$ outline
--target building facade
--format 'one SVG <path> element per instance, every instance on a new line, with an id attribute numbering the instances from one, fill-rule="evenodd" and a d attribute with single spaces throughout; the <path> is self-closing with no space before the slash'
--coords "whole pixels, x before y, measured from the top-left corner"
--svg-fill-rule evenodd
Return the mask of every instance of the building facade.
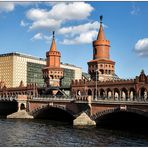
<path id="1" fill-rule="evenodd" d="M 94 80 L 86 81 L 85 79 L 83 80 L 78 80 L 72 81 L 72 84 L 71 93 L 73 97 L 77 98 L 77 100 L 87 100 L 88 96 L 91 96 L 93 100 L 106 100 L 113 101 L 111 100 L 122 101 L 147 101 L 148 99 L 148 76 L 145 75 L 144 71 L 142 71 L 139 76 L 137 76 L 133 79 L 129 79 L 125 80 L 123 79 L 117 80 L 99 81 L 92 81 Z"/>
<path id="2" fill-rule="evenodd" d="M 18 87 L 21 81 L 23 81 L 24 85 L 27 85 L 27 65 L 28 67 L 27 63 L 33 63 L 38 64 L 45 65 L 45 62 L 46 63 L 44 59 L 38 58 L 32 56 L 19 53 L 15 52 L 17 53 L 13 53 L 1 54 L 0 57 L 0 79 L 5 82 L 6 87 Z"/>
<path id="3" fill-rule="evenodd" d="M 24 86 L 27 86 L 27 84 L 36 83 L 39 87 L 43 87 L 45 85 L 42 72 L 42 69 L 45 65 L 46 67 L 46 59 L 34 57 L 29 55 L 24 54 L 15 52 L 15 53 L 0 54 L 0 82 L 2 82 L 7 88 L 12 87 L 17 87 L 19 86 L 21 81 L 23 81 Z M 82 68 L 69 64 L 65 64 L 61 63 L 60 65 L 65 71 L 65 73 L 63 79 L 61 80 L 64 87 L 64 82 L 65 80 L 67 86 L 70 86 L 71 80 L 74 79 L 81 79 L 82 75 Z M 71 73 L 73 74 L 68 74 Z"/>

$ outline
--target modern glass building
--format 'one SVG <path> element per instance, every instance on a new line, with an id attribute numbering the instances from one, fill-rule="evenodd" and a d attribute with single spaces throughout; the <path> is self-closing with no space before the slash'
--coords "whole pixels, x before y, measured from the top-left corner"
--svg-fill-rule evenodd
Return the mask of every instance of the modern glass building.
<path id="1" fill-rule="evenodd" d="M 0 81 L 4 81 L 6 87 L 18 87 L 21 81 L 23 81 L 24 85 L 26 85 L 29 83 L 37 83 L 40 87 L 44 86 L 44 82 L 42 74 L 42 69 L 46 64 L 46 60 L 42 58 L 34 57 L 33 56 L 15 52 L 16 53 L 11 53 L 1 54 L 0 57 Z M 72 79 L 81 79 L 82 77 L 82 69 L 73 65 L 69 64 L 65 64 L 61 63 L 61 68 L 64 68 L 64 76 L 62 80 L 61 81 L 62 87 L 69 87 Z"/>

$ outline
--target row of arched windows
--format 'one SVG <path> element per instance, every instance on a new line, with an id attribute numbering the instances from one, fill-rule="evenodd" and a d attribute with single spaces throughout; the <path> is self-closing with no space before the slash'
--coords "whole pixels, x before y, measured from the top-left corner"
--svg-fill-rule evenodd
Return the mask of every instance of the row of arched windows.
<path id="1" fill-rule="evenodd" d="M 80 90 L 75 91 L 74 93 L 76 98 L 82 98 L 79 96 L 92 96 L 93 99 L 110 99 L 127 101 L 130 100 L 147 100 L 148 98 L 148 92 L 146 88 L 142 87 L 143 88 L 140 88 L 138 92 L 133 88 L 128 89 L 124 88 L 120 89 L 116 88 L 112 89 L 108 88 L 109 89 L 104 89 L 102 88 L 97 90 L 97 94 L 96 92 L 96 89 Z"/>

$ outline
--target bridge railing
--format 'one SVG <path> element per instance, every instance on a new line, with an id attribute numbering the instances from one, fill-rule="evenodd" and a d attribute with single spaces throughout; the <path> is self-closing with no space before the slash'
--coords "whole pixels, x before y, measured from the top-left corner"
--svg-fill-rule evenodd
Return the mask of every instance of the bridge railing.
<path id="1" fill-rule="evenodd" d="M 100 103 L 98 102 L 103 103 L 143 103 L 148 104 L 148 99 L 147 101 L 145 100 L 93 100 L 91 101 L 95 103 L 96 102 Z"/>
<path id="2" fill-rule="evenodd" d="M 146 99 L 142 97 L 128 98 L 119 98 L 113 97 L 115 98 L 109 97 L 111 98 L 103 97 L 98 97 L 97 99 L 92 97 L 91 102 L 122 102 L 120 103 L 125 102 L 135 102 L 139 103 L 137 102 L 141 103 L 139 102 L 144 103 L 148 103 L 148 98 Z M 80 102 L 84 102 L 88 101 L 88 96 L 76 96 L 76 101 Z"/>
<path id="3" fill-rule="evenodd" d="M 30 100 L 38 100 L 39 101 L 46 100 L 44 101 L 48 100 L 52 100 L 50 101 L 55 100 L 62 100 L 60 101 L 64 100 L 62 101 L 66 100 L 70 100 L 71 101 L 76 99 L 72 97 L 63 97 L 49 96 L 40 96 L 38 97 L 34 97 Z"/>
<path id="4" fill-rule="evenodd" d="M 0 97 L 0 101 L 16 101 L 18 99 L 15 97 Z"/>

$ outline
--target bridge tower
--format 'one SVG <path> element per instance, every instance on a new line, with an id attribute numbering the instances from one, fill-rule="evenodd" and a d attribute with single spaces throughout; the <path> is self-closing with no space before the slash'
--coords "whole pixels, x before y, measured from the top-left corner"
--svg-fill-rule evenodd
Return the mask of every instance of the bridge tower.
<path id="1" fill-rule="evenodd" d="M 101 80 L 105 81 L 111 79 L 113 79 L 115 71 L 114 65 L 115 67 L 115 62 L 111 60 L 110 59 L 110 41 L 106 39 L 105 34 L 103 29 L 102 20 L 103 16 L 100 16 L 100 26 L 97 38 L 94 42 L 93 40 L 93 60 L 89 61 L 88 64 L 88 72 L 91 76 L 91 79 L 96 80 L 96 79 L 101 81 Z"/>
<path id="2" fill-rule="evenodd" d="M 50 86 L 55 86 L 53 87 L 60 86 L 60 80 L 63 76 L 63 70 L 60 66 L 60 59 L 61 55 L 59 51 L 58 50 L 57 52 L 55 39 L 54 34 L 54 30 L 53 33 L 53 37 L 51 46 L 49 51 L 47 52 L 46 53 L 46 67 L 45 67 L 42 69 L 44 81 L 45 82 L 47 87 Z"/>

